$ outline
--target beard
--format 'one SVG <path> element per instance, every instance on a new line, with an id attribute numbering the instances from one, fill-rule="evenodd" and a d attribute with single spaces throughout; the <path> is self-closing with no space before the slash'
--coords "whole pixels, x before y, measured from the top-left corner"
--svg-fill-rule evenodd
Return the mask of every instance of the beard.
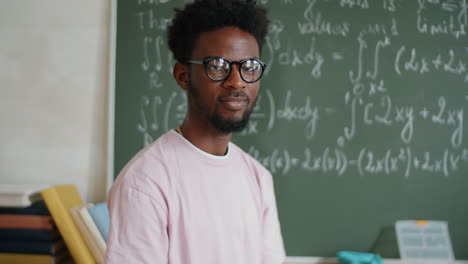
<path id="1" fill-rule="evenodd" d="M 250 118 L 250 115 L 252 111 L 253 110 L 247 109 L 243 114 L 242 118 L 239 120 L 230 120 L 224 119 L 219 115 L 215 113 L 210 120 L 211 124 L 217 129 L 221 132 L 225 134 L 242 131 L 247 125 Z"/>
<path id="2" fill-rule="evenodd" d="M 249 121 L 252 112 L 255 106 L 256 102 L 256 97 L 250 106 L 250 98 L 243 92 L 231 92 L 227 94 L 227 96 L 238 97 L 246 97 L 248 106 L 242 115 L 243 116 L 239 119 L 232 118 L 228 119 L 224 118 L 218 113 L 219 106 L 217 102 L 213 113 L 210 113 L 206 106 L 202 101 L 202 97 L 200 93 L 198 88 L 193 85 L 191 80 L 189 77 L 188 96 L 188 100 L 192 105 L 197 112 L 209 121 L 211 125 L 221 133 L 226 134 L 242 131 L 247 125 Z"/>

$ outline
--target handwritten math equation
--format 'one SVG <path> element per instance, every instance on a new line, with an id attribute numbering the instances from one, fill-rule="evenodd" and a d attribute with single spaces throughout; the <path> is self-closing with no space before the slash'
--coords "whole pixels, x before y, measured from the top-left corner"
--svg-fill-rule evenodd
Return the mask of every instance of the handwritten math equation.
<path id="1" fill-rule="evenodd" d="M 292 170 L 297 168 L 307 172 L 314 172 L 331 173 L 341 176 L 345 175 L 349 170 L 354 169 L 359 176 L 369 176 L 377 174 L 389 175 L 395 173 L 402 175 L 407 178 L 411 175 L 413 171 L 421 171 L 427 173 L 436 173 L 448 177 L 451 173 L 460 171 L 460 168 L 463 163 L 468 163 L 468 148 L 464 148 L 459 151 L 452 151 L 448 149 L 444 149 L 439 153 L 432 153 L 428 151 L 421 153 L 414 153 L 410 147 L 404 147 L 397 149 L 388 149 L 379 154 L 372 150 L 367 148 L 363 148 L 354 156 L 347 154 L 343 149 L 337 148 L 326 148 L 321 151 L 314 151 L 310 148 L 305 148 L 302 153 L 293 154 L 289 149 L 275 149 L 270 153 L 263 153 L 253 146 L 248 149 L 248 153 L 256 159 L 273 173 L 277 173 L 281 175 L 287 175 Z"/>
<path id="2" fill-rule="evenodd" d="M 275 133 L 279 127 L 300 126 L 286 135 L 295 140 L 303 139 L 303 147 L 290 149 L 272 144 L 266 150 L 253 144 L 246 150 L 275 174 L 287 175 L 292 171 L 331 173 L 340 178 L 351 171 L 359 176 L 397 174 L 407 178 L 418 172 L 431 173 L 447 177 L 468 167 L 467 121 L 464 113 L 468 105 L 468 0 L 420 0 L 414 1 L 392 0 L 287 0 L 275 1 L 261 0 L 262 4 L 271 9 L 271 22 L 261 57 L 268 65 L 257 102 L 249 124 L 239 136 L 255 143 L 255 137 Z M 175 127 L 183 121 L 187 108 L 186 95 L 172 79 L 172 68 L 175 62 L 167 47 L 165 37 L 172 13 L 163 13 L 158 10 L 176 2 L 180 6 L 188 1 L 138 0 L 139 11 L 134 16 L 141 38 L 133 40 L 140 43 L 140 65 L 135 65 L 144 77 L 145 88 L 139 97 L 135 128 L 141 137 L 142 146 L 149 144 L 163 133 Z M 384 139 L 378 147 L 364 144 L 356 149 L 355 142 L 370 133 L 377 134 L 382 130 L 393 138 L 386 147 Z M 420 148 L 412 146 L 417 140 L 438 141 L 437 147 Z M 327 142 L 323 145 L 323 135 L 328 133 Z M 286 136 L 275 134 L 280 139 Z M 270 84 L 267 79 L 275 79 Z"/>

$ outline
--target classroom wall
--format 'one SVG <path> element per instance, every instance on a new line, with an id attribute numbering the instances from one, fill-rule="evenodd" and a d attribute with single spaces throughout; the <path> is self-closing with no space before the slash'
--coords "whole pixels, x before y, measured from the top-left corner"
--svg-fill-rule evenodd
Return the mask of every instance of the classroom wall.
<path id="1" fill-rule="evenodd" d="M 92 203 L 105 200 L 106 169 L 108 82 L 108 61 L 110 33 L 111 0 L 82 0 L 78 1 L 64 0 L 0 0 L 0 170 L 0 183 L 15 183 L 76 184 L 84 200 Z"/>

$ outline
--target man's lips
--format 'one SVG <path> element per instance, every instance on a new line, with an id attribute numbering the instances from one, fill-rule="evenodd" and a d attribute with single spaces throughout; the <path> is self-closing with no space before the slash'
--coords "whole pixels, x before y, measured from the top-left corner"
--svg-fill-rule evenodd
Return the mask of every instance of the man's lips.
<path id="1" fill-rule="evenodd" d="M 248 100 L 247 97 L 228 96 L 226 97 L 221 97 L 219 100 L 226 109 L 231 110 L 239 110 L 243 108 L 247 105 Z"/>

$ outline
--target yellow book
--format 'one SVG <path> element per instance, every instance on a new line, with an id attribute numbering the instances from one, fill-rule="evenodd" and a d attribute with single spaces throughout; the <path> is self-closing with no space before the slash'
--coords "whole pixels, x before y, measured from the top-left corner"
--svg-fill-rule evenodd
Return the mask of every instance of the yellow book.
<path id="1" fill-rule="evenodd" d="M 4 253 L 0 253 L 0 263 L 5 263 L 26 264 L 49 264 L 53 263 L 53 257 L 49 255 L 29 254 Z"/>
<path id="2" fill-rule="evenodd" d="M 59 264 L 63 264 L 72 263 L 67 252 L 64 254 L 58 256 L 54 256 L 38 254 L 29 254 L 7 253 L 0 253 L 0 263 L 9 264 Z"/>
<path id="3" fill-rule="evenodd" d="M 50 212 L 57 227 L 63 238 L 72 257 L 77 264 L 94 264 L 95 261 L 71 215 L 70 208 L 84 204 L 75 186 L 71 184 L 69 185 L 55 185 L 40 192 Z"/>

